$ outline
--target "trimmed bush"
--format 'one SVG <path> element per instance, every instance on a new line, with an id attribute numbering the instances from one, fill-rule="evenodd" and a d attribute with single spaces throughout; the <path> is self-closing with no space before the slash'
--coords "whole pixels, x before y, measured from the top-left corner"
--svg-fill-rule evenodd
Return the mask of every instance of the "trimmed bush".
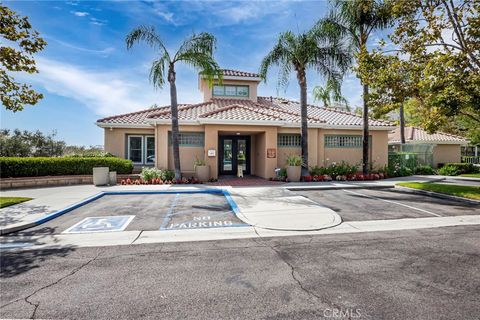
<path id="1" fill-rule="evenodd" d="M 462 174 L 476 173 L 480 170 L 471 163 L 448 163 L 438 170 L 439 174 L 443 175 L 454 176 Z"/>
<path id="2" fill-rule="evenodd" d="M 56 158 L 52 157 L 0 157 L 0 173 L 2 178 L 17 177 L 57 176 L 60 175 L 91 175 L 94 167 L 109 167 L 109 171 L 115 171 L 119 174 L 130 174 L 133 170 L 133 165 L 131 161 L 123 159 L 111 157 L 86 157 L 82 158 L 78 157 L 60 157 Z"/>
<path id="3" fill-rule="evenodd" d="M 434 169 L 430 166 L 426 165 L 422 165 L 415 168 L 415 174 L 420 175 L 435 175 L 436 173 L 435 169 Z"/>

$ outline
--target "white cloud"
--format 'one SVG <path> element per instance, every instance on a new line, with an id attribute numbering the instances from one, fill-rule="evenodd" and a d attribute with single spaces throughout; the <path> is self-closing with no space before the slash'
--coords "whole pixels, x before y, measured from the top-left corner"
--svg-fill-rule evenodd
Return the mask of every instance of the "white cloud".
<path id="1" fill-rule="evenodd" d="M 115 49 L 112 47 L 108 47 L 104 49 L 99 50 L 86 48 L 77 46 L 49 36 L 47 38 L 52 40 L 60 44 L 65 47 L 73 49 L 80 51 L 94 54 L 98 54 L 104 57 L 108 57 Z"/>
<path id="2" fill-rule="evenodd" d="M 78 11 L 72 11 L 70 12 L 76 16 L 81 17 L 83 17 L 88 16 L 89 14 L 88 12 Z"/>
<path id="3" fill-rule="evenodd" d="M 77 66 L 64 63 L 57 61 L 44 58 L 37 58 L 37 62 L 39 73 L 32 76 L 30 80 L 37 82 L 45 88 L 48 92 L 74 99 L 94 111 L 97 115 L 102 116 L 123 113 L 143 109 L 153 104 L 159 102 L 157 96 L 150 86 L 146 86 L 142 81 L 132 82 L 128 76 L 132 72 L 111 72 L 91 71 L 83 69 Z M 162 101 L 167 99 L 163 98 Z"/>
<path id="4" fill-rule="evenodd" d="M 177 24 L 176 23 L 173 17 L 173 13 L 169 12 L 166 12 L 162 10 L 155 10 L 155 13 L 159 16 L 161 17 L 166 21 L 173 24 Z"/>

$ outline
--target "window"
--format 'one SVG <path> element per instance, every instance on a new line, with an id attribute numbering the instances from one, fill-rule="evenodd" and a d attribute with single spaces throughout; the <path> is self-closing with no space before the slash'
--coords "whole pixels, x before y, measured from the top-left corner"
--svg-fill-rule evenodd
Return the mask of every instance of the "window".
<path id="1" fill-rule="evenodd" d="M 300 148 L 301 146 L 301 135 L 299 134 L 278 134 L 277 141 L 278 148 L 279 147 L 287 147 Z"/>
<path id="2" fill-rule="evenodd" d="M 146 149 L 145 163 L 149 164 L 153 164 L 155 161 L 155 138 L 151 136 L 146 136 L 145 139 L 145 151 Z"/>
<path id="3" fill-rule="evenodd" d="M 184 147 L 203 147 L 204 145 L 204 133 L 202 132 L 180 132 L 179 135 L 179 146 Z M 172 145 L 172 139 L 171 132 L 169 132 L 169 145 Z"/>
<path id="4" fill-rule="evenodd" d="M 361 135 L 325 135 L 325 147 L 328 148 L 362 148 L 362 144 L 363 138 Z M 371 147 L 371 135 L 369 138 L 370 143 L 369 144 Z"/>
<path id="5" fill-rule="evenodd" d="M 214 85 L 213 90 L 213 96 L 217 96 L 236 97 L 249 97 L 249 86 L 245 85 L 237 85 L 239 86 L 232 85 L 228 85 L 222 86 L 218 85 Z"/>
<path id="6" fill-rule="evenodd" d="M 155 140 L 154 136 L 134 135 L 127 135 L 127 159 L 131 160 L 134 164 L 153 164 L 155 161 Z"/>

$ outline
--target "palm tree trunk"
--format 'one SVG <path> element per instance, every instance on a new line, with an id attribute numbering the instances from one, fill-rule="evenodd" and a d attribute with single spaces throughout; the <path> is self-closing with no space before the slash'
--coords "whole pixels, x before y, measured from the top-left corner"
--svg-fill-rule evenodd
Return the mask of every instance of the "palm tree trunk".
<path id="1" fill-rule="evenodd" d="M 300 88 L 300 95 L 301 117 L 301 149 L 303 162 L 302 165 L 302 176 L 305 176 L 309 174 L 308 157 L 308 121 L 307 98 L 307 88 L 306 75 L 305 70 L 298 70 L 297 76 Z"/>
<path id="2" fill-rule="evenodd" d="M 363 174 L 368 174 L 369 168 L 369 126 L 368 119 L 369 121 L 368 114 L 369 109 L 368 106 L 368 99 L 369 89 L 368 85 L 363 84 L 363 141 L 362 145 L 363 149 L 363 161 L 362 159 L 363 164 L 362 168 Z"/>
<path id="3" fill-rule="evenodd" d="M 402 145 L 405 144 L 405 125 L 404 110 L 403 103 L 402 105 L 401 103 L 399 112 L 400 114 L 400 131 L 401 143 Z"/>
<path id="4" fill-rule="evenodd" d="M 175 81 L 176 79 L 176 74 L 173 65 L 170 65 L 168 73 L 168 79 L 170 86 L 171 111 L 172 119 L 172 139 L 173 155 L 175 174 L 175 179 L 178 180 L 182 179 L 181 172 L 180 162 L 179 145 L 179 135 L 178 112 L 177 93 Z"/>

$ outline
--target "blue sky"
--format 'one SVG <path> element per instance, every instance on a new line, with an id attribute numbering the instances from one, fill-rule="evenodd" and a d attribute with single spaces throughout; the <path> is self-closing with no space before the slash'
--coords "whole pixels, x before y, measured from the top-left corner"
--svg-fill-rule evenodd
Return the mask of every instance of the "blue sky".
<path id="1" fill-rule="evenodd" d="M 213 33 L 217 38 L 216 59 L 222 67 L 257 72 L 262 58 L 274 44 L 278 33 L 286 30 L 301 31 L 308 29 L 328 11 L 328 3 L 324 1 L 220 1 L 186 1 L 164 2 L 136 1 L 22 1 L 10 2 L 6 1 L 6 5 L 20 14 L 28 16 L 33 27 L 38 30 L 48 43 L 47 48 L 35 56 L 40 73 L 32 75 L 16 75 L 17 78 L 32 83 L 36 89 L 44 94 L 44 99 L 35 106 L 27 106 L 24 111 L 14 113 L 1 109 L 1 127 L 51 132 L 55 129 L 58 137 L 70 144 L 83 145 L 103 145 L 103 132 L 93 123 L 101 117 L 144 109 L 155 103 L 159 105 L 169 105 L 168 87 L 155 91 L 148 80 L 148 71 L 155 54 L 148 46 L 140 45 L 127 52 L 124 40 L 127 33 L 139 24 L 154 25 L 172 52 L 180 43 L 182 39 L 191 33 L 205 31 Z M 177 84 L 179 103 L 200 102 L 201 96 L 197 88 L 197 74 L 193 68 L 182 66 L 177 69 Z M 277 88 L 277 73 L 272 69 L 266 84 L 260 84 L 259 95 L 280 96 L 298 100 L 299 90 L 293 74 L 287 90 Z M 353 75 L 348 75 L 344 82 L 343 92 L 353 106 L 361 104 L 361 88 Z M 308 75 L 309 93 L 314 86 L 322 83 L 322 79 L 310 71 Z"/>

